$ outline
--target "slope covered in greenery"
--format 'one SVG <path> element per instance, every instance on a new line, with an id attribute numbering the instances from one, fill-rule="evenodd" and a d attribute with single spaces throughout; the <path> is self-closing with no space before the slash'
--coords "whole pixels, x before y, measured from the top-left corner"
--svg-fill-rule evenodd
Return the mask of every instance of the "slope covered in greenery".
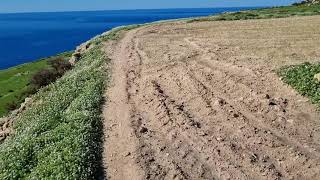
<path id="1" fill-rule="evenodd" d="M 202 21 L 221 21 L 238 20 L 259 19 L 280 18 L 295 16 L 305 16 L 316 15 L 320 15 L 320 5 L 318 4 L 313 5 L 303 4 L 304 5 L 287 6 L 281 7 L 265 8 L 261 9 L 244 11 L 229 13 L 220 14 L 220 15 L 206 17 L 202 18 L 198 18 L 189 20 L 189 22 Z"/>
<path id="2" fill-rule="evenodd" d="M 17 66 L 4 70 L 0 70 L 0 117 L 8 114 L 10 110 L 17 108 L 24 100 L 28 96 L 33 93 L 34 93 L 35 89 L 31 86 L 30 82 L 33 75 L 43 69 L 49 68 L 48 61 L 52 59 L 60 57 L 65 58 L 69 57 L 72 53 L 68 52 L 67 53 L 63 53 L 56 56 L 51 57 L 43 59 L 33 62 L 24 64 Z"/>
<path id="3" fill-rule="evenodd" d="M 97 46 L 86 53 L 74 69 L 70 71 L 55 83 L 43 89 L 33 97 L 33 103 L 31 107 L 18 117 L 15 123 L 15 134 L 6 139 L 4 143 L 0 145 L 0 179 L 18 179 L 22 178 L 35 179 L 87 179 L 95 176 L 99 159 L 99 149 L 101 140 L 100 135 L 102 126 L 100 119 L 100 105 L 102 101 L 102 94 L 104 89 L 105 75 L 105 71 L 104 66 L 107 61 L 99 46 Z"/>

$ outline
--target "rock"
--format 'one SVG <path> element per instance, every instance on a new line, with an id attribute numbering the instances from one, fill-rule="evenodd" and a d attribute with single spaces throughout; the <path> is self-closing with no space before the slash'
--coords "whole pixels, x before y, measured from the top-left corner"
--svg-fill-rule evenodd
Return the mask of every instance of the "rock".
<path id="1" fill-rule="evenodd" d="M 127 157 L 131 155 L 131 152 L 128 152 L 123 156 Z"/>
<path id="2" fill-rule="evenodd" d="M 75 65 L 80 59 L 82 55 L 83 54 L 89 49 L 93 47 L 92 44 L 91 40 L 89 41 L 88 41 L 78 46 L 75 51 L 72 55 L 72 56 L 69 61 L 69 62 L 71 65 Z"/>
<path id="3" fill-rule="evenodd" d="M 320 81 L 320 73 L 314 75 L 314 79 L 317 79 L 315 80 Z"/>
<path id="4" fill-rule="evenodd" d="M 236 113 L 234 113 L 233 116 L 234 118 L 238 118 L 240 115 Z"/>
<path id="5" fill-rule="evenodd" d="M 145 127 L 143 127 L 140 129 L 140 133 L 147 133 L 148 131 L 149 130 Z"/>
<path id="6" fill-rule="evenodd" d="M 225 139 L 221 137 L 217 137 L 216 140 L 220 142 L 223 142 L 224 140 Z"/>
<path id="7" fill-rule="evenodd" d="M 269 105 L 272 106 L 276 106 L 277 104 L 275 100 L 274 99 L 270 99 L 269 101 Z"/>
<path id="8" fill-rule="evenodd" d="M 198 133 L 200 134 L 198 135 L 203 136 L 207 136 L 208 134 L 206 132 L 202 131 Z"/>
<path id="9" fill-rule="evenodd" d="M 23 102 L 20 107 L 17 111 L 17 113 L 20 113 L 24 111 L 32 102 L 32 98 L 25 98 L 24 104 Z"/>
<path id="10" fill-rule="evenodd" d="M 251 163 L 253 163 L 257 162 L 258 158 L 257 154 L 253 153 L 252 153 L 249 158 Z"/>
<path id="11" fill-rule="evenodd" d="M 8 118 L 6 117 L 2 118 L 0 118 L 0 126 L 3 126 L 8 120 Z"/>
<path id="12" fill-rule="evenodd" d="M 76 52 L 74 53 L 73 53 L 71 58 L 70 58 L 69 62 L 71 65 L 75 65 L 80 59 L 81 57 L 81 53 L 80 52 Z"/>
<path id="13" fill-rule="evenodd" d="M 4 130 L 6 131 L 0 131 L 0 141 L 3 141 L 4 140 L 9 136 L 10 132 L 9 130 Z"/>
<path id="14" fill-rule="evenodd" d="M 269 94 L 265 94 L 265 98 L 268 99 L 270 99 L 271 98 Z"/>
<path id="15" fill-rule="evenodd" d="M 222 106 L 226 104 L 225 100 L 220 98 L 214 103 L 217 105 L 218 105 Z"/>

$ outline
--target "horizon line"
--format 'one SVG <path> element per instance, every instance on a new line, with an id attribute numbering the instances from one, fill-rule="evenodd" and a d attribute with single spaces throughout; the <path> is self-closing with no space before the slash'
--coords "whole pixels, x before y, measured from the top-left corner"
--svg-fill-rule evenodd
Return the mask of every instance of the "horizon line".
<path id="1" fill-rule="evenodd" d="M 278 6 L 237 6 L 231 7 L 233 6 L 226 7 L 220 6 L 222 7 L 203 7 L 193 8 L 189 7 L 181 8 L 150 8 L 132 9 L 105 9 L 87 10 L 71 10 L 53 11 L 29 11 L 11 12 L 0 12 L 0 14 L 18 14 L 37 13 L 59 13 L 76 12 L 88 12 L 107 11 L 126 11 L 145 10 L 156 10 L 173 9 L 171 10 L 178 9 L 211 9 L 230 8 L 263 8 L 276 7 L 280 7 Z"/>

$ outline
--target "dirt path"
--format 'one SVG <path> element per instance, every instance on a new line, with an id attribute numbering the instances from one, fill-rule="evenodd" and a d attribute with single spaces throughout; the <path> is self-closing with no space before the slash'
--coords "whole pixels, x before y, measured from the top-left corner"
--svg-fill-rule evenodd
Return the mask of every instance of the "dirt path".
<path id="1" fill-rule="evenodd" d="M 105 167 L 108 179 L 262 179 L 317 179 L 320 175 L 320 117 L 313 105 L 281 82 L 273 71 L 280 65 L 298 63 L 302 57 L 310 61 L 316 60 L 320 34 L 320 17 L 304 17 L 287 19 L 251 21 L 200 23 L 187 24 L 183 23 L 168 23 L 144 27 L 128 32 L 114 48 L 115 52 L 110 52 L 113 62 L 112 85 L 106 95 L 108 99 L 104 114 L 106 121 Z M 309 28 L 309 31 L 303 31 L 299 28 Z"/>
<path id="2" fill-rule="evenodd" d="M 135 152 L 139 143 L 138 138 L 136 138 L 134 130 L 131 126 L 131 116 L 132 108 L 129 102 L 127 83 L 127 66 L 130 59 L 128 53 L 131 49 L 134 30 L 125 36 L 116 48 L 113 58 L 112 76 L 113 78 L 111 86 L 108 91 L 107 95 L 108 101 L 104 112 L 104 116 L 106 120 L 106 135 L 105 154 L 108 171 L 107 175 L 114 179 L 127 179 L 127 177 L 132 177 L 131 180 L 142 179 L 143 173 L 135 161 Z"/>

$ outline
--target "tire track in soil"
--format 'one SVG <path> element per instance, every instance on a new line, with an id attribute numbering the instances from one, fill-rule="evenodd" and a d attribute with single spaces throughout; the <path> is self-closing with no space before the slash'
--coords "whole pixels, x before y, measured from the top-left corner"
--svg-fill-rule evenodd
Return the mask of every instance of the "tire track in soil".
<path id="1" fill-rule="evenodd" d="M 152 59 L 144 49 L 145 37 L 158 31 L 161 26 L 148 26 L 128 32 L 125 36 L 117 45 L 113 58 L 113 85 L 106 95 L 109 101 L 104 113 L 106 128 L 105 162 L 106 172 L 109 179 L 163 179 L 314 179 L 320 175 L 320 146 L 318 137 L 319 115 L 311 109 L 301 109 L 293 103 L 294 99 L 300 98 L 283 85 L 268 67 L 254 66 L 241 66 L 221 61 L 219 52 L 200 47 L 192 38 L 182 38 L 179 43 L 184 42 L 184 47 L 189 47 L 184 56 L 171 57 L 172 51 L 179 51 L 168 46 L 167 50 L 158 49 L 156 44 L 153 51 L 163 51 L 169 61 L 164 63 L 157 59 Z M 310 112 L 307 119 L 297 122 L 304 112 Z M 156 36 L 161 39 L 161 34 Z"/>

